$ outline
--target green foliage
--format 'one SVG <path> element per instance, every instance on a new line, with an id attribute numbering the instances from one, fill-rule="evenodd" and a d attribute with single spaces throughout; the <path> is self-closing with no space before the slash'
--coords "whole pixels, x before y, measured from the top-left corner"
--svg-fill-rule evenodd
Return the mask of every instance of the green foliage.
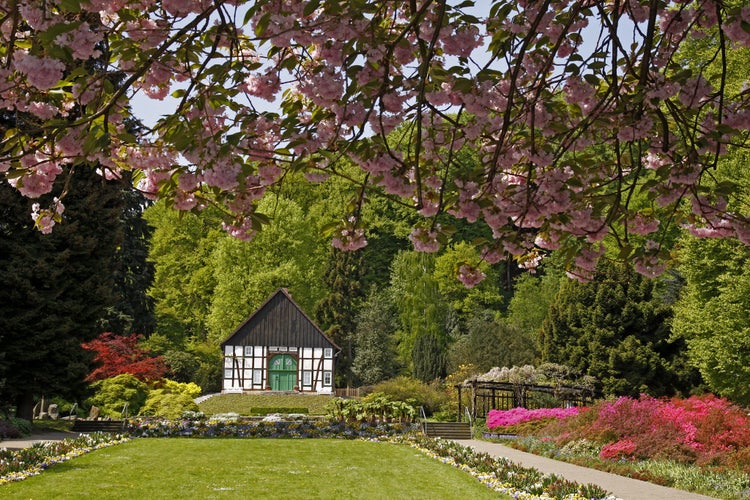
<path id="1" fill-rule="evenodd" d="M 398 298 L 396 302 L 399 311 L 400 329 L 397 333 L 398 351 L 402 364 L 412 368 L 412 373 L 424 380 L 432 380 L 446 375 L 446 356 L 449 340 L 447 325 L 449 309 L 440 295 L 437 281 L 433 277 L 435 257 L 431 254 L 411 252 L 401 252 L 393 262 L 391 277 L 391 293 Z M 419 354 L 415 355 L 414 350 L 419 350 Z M 413 365 L 416 358 L 418 366 Z M 422 354 L 428 358 L 422 359 Z"/>
<path id="2" fill-rule="evenodd" d="M 533 363 L 538 356 L 536 338 L 493 311 L 488 310 L 477 313 L 470 318 L 467 324 L 467 334 L 458 339 L 450 348 L 450 366 L 458 366 L 464 364 L 474 365 L 481 371 L 487 371 L 494 367 L 524 365 Z"/>
<path id="3" fill-rule="evenodd" d="M 122 414 L 124 406 L 127 405 L 129 414 L 134 415 L 138 413 L 146 400 L 148 393 L 148 386 L 134 376 L 128 373 L 94 382 L 91 386 L 95 392 L 93 396 L 89 399 L 89 403 L 100 408 L 100 415 L 120 418 Z"/>
<path id="4" fill-rule="evenodd" d="M 383 291 L 372 289 L 366 301 L 362 306 L 357 317 L 354 344 L 356 354 L 352 370 L 364 385 L 371 385 L 393 377 L 396 373 L 396 354 L 393 336 L 398 327 L 397 308 L 393 298 L 387 290 Z"/>
<path id="5" fill-rule="evenodd" d="M 429 333 L 427 333 L 417 336 L 414 347 L 411 354 L 412 358 L 413 375 L 424 382 L 428 382 L 446 377 L 447 369 L 447 362 L 445 348 L 437 336 Z"/>
<path id="6" fill-rule="evenodd" d="M 182 383 L 166 379 L 161 386 L 150 391 L 143 406 L 139 413 L 143 415 L 156 416 L 171 419 L 177 419 L 186 411 L 199 411 L 199 406 L 193 401 L 201 392 L 201 388 L 193 383 Z"/>
<path id="7" fill-rule="evenodd" d="M 451 421 L 455 421 L 458 416 L 458 408 L 459 392 L 456 386 L 463 384 L 465 380 L 474 378 L 482 372 L 474 365 L 470 364 L 465 365 L 460 365 L 447 376 L 444 383 L 444 392 L 447 397 L 439 412 L 439 416 Z M 472 403 L 470 391 L 461 391 L 461 403 L 463 408 L 470 408 Z"/>
<path id="8" fill-rule="evenodd" d="M 148 246 L 153 229 L 143 217 L 144 208 L 150 204 L 141 191 L 129 189 L 121 189 L 124 205 L 120 220 L 123 232 L 122 244 L 118 248 L 112 267 L 115 273 L 114 287 L 113 292 L 115 299 L 113 307 L 109 308 L 100 323 L 101 331 L 110 331 L 120 335 L 128 335 L 132 333 L 150 335 L 156 327 L 153 300 L 146 294 L 154 278 L 154 265 L 148 259 Z M 128 173 L 124 173 L 128 179 Z"/>
<path id="9" fill-rule="evenodd" d="M 392 379 L 378 383 L 371 389 L 376 393 L 381 393 L 393 400 L 398 401 L 413 402 L 414 406 L 422 406 L 429 415 L 440 410 L 447 402 L 448 396 L 441 386 L 435 383 L 429 384 L 416 379 L 403 376 L 399 376 Z"/>
<path id="10" fill-rule="evenodd" d="M 624 266 L 602 261 L 592 282 L 584 284 L 570 280 L 563 284 L 544 324 L 541 340 L 542 360 L 567 365 L 581 373 L 590 375 L 601 381 L 603 393 L 609 395 L 649 393 L 657 396 L 689 392 L 696 380 L 695 373 L 684 365 L 686 350 L 684 342 L 670 338 L 671 308 L 655 295 L 655 281 L 647 279 Z"/>
<path id="11" fill-rule="evenodd" d="M 417 410 L 413 404 L 414 400 L 398 400 L 381 392 L 375 392 L 369 394 L 360 400 L 335 398 L 331 401 L 327 407 L 328 414 L 333 418 L 343 421 L 351 422 L 356 421 L 379 422 L 394 420 L 401 422 L 411 422 L 417 415 Z"/>
<path id="12" fill-rule="evenodd" d="M 163 358 L 169 369 L 169 378 L 176 381 L 185 383 L 195 381 L 197 372 L 200 366 L 199 360 L 192 354 L 182 350 L 171 349 L 163 354 Z"/>
<path id="13" fill-rule="evenodd" d="M 202 388 L 204 392 L 208 394 L 219 392 L 221 388 L 222 370 L 222 355 L 220 351 L 217 347 L 206 342 L 193 342 L 188 345 L 188 352 L 194 355 L 198 362 L 198 367 L 192 381 Z"/>
<path id="14" fill-rule="evenodd" d="M 314 314 L 318 325 L 341 349 L 337 359 L 336 373 L 337 379 L 336 385 L 343 386 L 358 386 L 352 366 L 354 362 L 355 350 L 355 333 L 356 315 L 364 299 L 360 280 L 364 272 L 365 264 L 362 251 L 344 252 L 337 249 L 331 249 L 328 253 L 322 281 L 328 293 L 315 305 Z"/>
<path id="15" fill-rule="evenodd" d="M 520 328 L 526 338 L 534 338 L 538 336 L 551 305 L 555 300 L 561 283 L 567 278 L 549 261 L 544 267 L 544 271 L 540 276 L 528 273 L 518 276 L 513 285 L 513 295 L 509 303 L 507 314 L 508 322 Z"/>
<path id="16" fill-rule="evenodd" d="M 241 322 L 267 300 L 270 295 L 281 287 L 288 288 L 291 295 L 304 311 L 312 311 L 314 305 L 321 295 L 320 287 L 316 283 L 322 267 L 322 246 L 318 245 L 320 235 L 309 222 L 299 204 L 283 197 L 266 197 L 260 204 L 259 211 L 272 217 L 272 221 L 248 242 L 228 237 L 222 238 L 217 244 L 212 256 L 213 276 L 216 281 L 210 299 L 210 306 L 206 320 L 211 343 L 218 344 L 231 334 Z"/>
<path id="17" fill-rule="evenodd" d="M 20 432 L 21 435 L 27 436 L 32 433 L 32 422 L 22 418 L 10 417 L 7 421 L 16 429 Z"/>
<path id="18" fill-rule="evenodd" d="M 686 238 L 682 247 L 680 269 L 688 282 L 675 307 L 675 318 L 673 324 L 673 336 L 687 342 L 689 362 L 698 369 L 708 386 L 715 392 L 745 406 L 750 405 L 750 304 L 750 252 L 745 245 L 733 241 Z"/>
<path id="19" fill-rule="evenodd" d="M 219 230 L 220 216 L 210 208 L 198 214 L 181 214 L 160 202 L 145 210 L 144 218 L 155 228 L 149 245 L 149 259 L 154 263 L 155 271 L 154 282 L 148 293 L 154 299 L 157 322 L 157 332 L 174 342 L 180 343 L 191 339 L 204 340 L 209 332 L 206 322 L 215 285 L 214 268 L 212 254 L 218 243 L 228 236 Z"/>
<path id="20" fill-rule="evenodd" d="M 472 313 L 486 309 L 499 309 L 503 299 L 497 287 L 498 277 L 496 271 L 485 261 L 481 261 L 478 249 L 474 246 L 464 241 L 451 246 L 436 257 L 433 276 L 438 285 L 438 290 L 442 298 L 459 316 L 464 321 L 471 317 Z M 459 269 L 462 264 L 476 265 L 487 276 L 484 280 L 472 288 L 468 288 L 457 279 Z"/>

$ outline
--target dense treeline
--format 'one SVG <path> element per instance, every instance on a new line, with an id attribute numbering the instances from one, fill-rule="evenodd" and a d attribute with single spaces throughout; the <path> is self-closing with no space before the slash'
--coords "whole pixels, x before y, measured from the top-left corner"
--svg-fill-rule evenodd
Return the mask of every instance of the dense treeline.
<path id="1" fill-rule="evenodd" d="M 337 385 L 373 384 L 403 374 L 429 382 L 458 370 L 461 365 L 473 365 L 478 373 L 494 367 L 553 362 L 570 366 L 576 373 L 597 377 L 606 395 L 647 393 L 655 396 L 683 394 L 706 389 L 685 338 L 673 330 L 676 297 L 684 290 L 677 270 L 657 279 L 644 278 L 627 265 L 604 259 L 591 283 L 580 283 L 559 270 L 553 257 L 535 273 L 522 272 L 511 259 L 494 264 L 480 263 L 487 279 L 469 289 L 455 278 L 462 262 L 480 262 L 474 246 L 457 240 L 436 254 L 410 251 L 398 229 L 410 223 L 395 206 L 385 206 L 382 214 L 372 214 L 378 227 L 389 227 L 393 232 L 374 235 L 378 244 L 350 253 L 331 249 L 323 228 L 335 215 L 329 208 L 327 194 L 342 191 L 343 186 L 321 186 L 276 193 L 266 207 L 273 222 L 251 242 L 240 242 L 213 231 L 189 231 L 185 228 L 209 228 L 212 224 L 195 216 L 179 218 L 158 203 L 145 214 L 155 227 L 152 245 L 157 277 L 150 293 L 157 301 L 157 331 L 148 343 L 159 353 L 189 351 L 202 344 L 206 352 L 214 347 L 282 285 L 343 349 Z M 208 319 L 200 329 L 194 327 L 194 313 L 198 306 Z M 162 281 L 162 274 L 190 281 L 182 285 Z M 692 237 L 682 234 L 680 244 L 687 247 Z M 509 290 L 505 287 L 507 275 L 516 275 Z M 183 320 L 171 311 L 192 311 Z M 461 220 L 452 222 L 461 234 Z M 207 386 L 210 391 L 218 385 L 217 379 Z M 209 318 L 225 318 L 221 324 Z"/>
<path id="2" fill-rule="evenodd" d="M 649 393 L 657 396 L 708 390 L 750 406 L 750 250 L 736 241 L 695 238 L 655 202 L 646 189 L 629 193 L 631 206 L 650 212 L 664 228 L 659 246 L 672 252 L 675 265 L 659 278 L 647 279 L 619 260 L 649 237 L 630 233 L 631 244 L 603 245 L 604 256 L 588 284 L 567 276 L 559 263 L 572 256 L 550 253 L 542 266 L 530 271 L 533 262 L 517 262 L 509 250 L 493 265 L 482 259 L 478 249 L 493 235 L 485 222 L 472 223 L 442 212 L 434 222 L 453 237 L 434 253 L 415 252 L 409 237 L 418 216 L 395 201 L 381 196 L 358 208 L 356 185 L 335 176 L 313 184 L 292 173 L 266 193 L 257 210 L 271 220 L 250 242 L 234 239 L 221 230 L 222 213 L 211 206 L 198 215 L 180 214 L 161 202 L 151 206 L 123 182 L 105 181 L 91 168 L 81 165 L 73 179 L 76 194 L 66 197 L 64 221 L 49 236 L 33 231 L 31 203 L 4 183 L 0 184 L 0 298 L 0 410 L 12 406 L 27 417 L 36 398 L 53 395 L 80 401 L 86 394 L 83 379 L 95 366 L 81 344 L 104 332 L 144 335 L 143 347 L 164 358 L 173 381 L 198 384 L 205 393 L 220 389 L 221 359 L 218 344 L 279 287 L 286 287 L 297 302 L 341 348 L 336 385 L 372 384 L 404 374 L 428 382 L 472 367 L 478 373 L 496 367 L 555 362 L 598 379 L 606 395 Z M 330 229 L 358 209 L 368 222 L 367 246 L 351 253 L 332 249 Z M 731 147 L 709 176 L 717 186 L 725 182 L 747 186 L 747 151 Z M 723 75 L 728 87 L 742 88 L 748 52 L 735 51 Z M 466 265 L 486 278 L 470 288 L 456 278 Z M 702 56 L 702 46 L 684 51 L 685 65 Z M 746 213 L 748 207 L 730 200 L 726 209 Z M 615 234 L 629 234 L 620 226 Z"/>

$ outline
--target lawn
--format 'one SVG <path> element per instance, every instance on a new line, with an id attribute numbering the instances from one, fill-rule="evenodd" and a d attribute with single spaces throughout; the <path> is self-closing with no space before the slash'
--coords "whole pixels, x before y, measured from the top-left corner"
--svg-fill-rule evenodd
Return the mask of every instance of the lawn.
<path id="1" fill-rule="evenodd" d="M 99 450 L 54 466 L 38 476 L 0 487 L 0 495 L 5 499 L 54 498 L 150 498 L 206 499 L 210 498 L 297 499 L 331 498 L 380 499 L 428 498 L 435 499 L 472 498 L 508 498 L 495 493 L 466 473 L 429 457 L 407 446 L 378 442 L 309 439 L 303 440 L 257 439 L 136 439 L 127 443 Z"/>
<path id="2" fill-rule="evenodd" d="M 283 409 L 306 408 L 309 415 L 325 415 L 328 403 L 332 400 L 332 396 L 320 395 L 278 394 L 222 394 L 214 396 L 199 404 L 200 411 L 207 415 L 211 415 L 231 412 L 243 415 L 253 415 L 259 409 L 273 409 L 280 413 L 291 413 Z"/>

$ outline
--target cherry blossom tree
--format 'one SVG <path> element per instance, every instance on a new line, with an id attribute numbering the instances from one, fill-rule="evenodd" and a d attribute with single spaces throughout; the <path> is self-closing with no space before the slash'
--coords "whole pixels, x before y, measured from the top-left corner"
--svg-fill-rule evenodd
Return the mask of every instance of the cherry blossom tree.
<path id="1" fill-rule="evenodd" d="M 609 237 L 642 274 L 658 275 L 669 255 L 661 236 L 671 226 L 685 227 L 702 236 L 735 237 L 750 243 L 744 185 L 714 178 L 722 157 L 748 144 L 750 90 L 728 91 L 725 71 L 709 72 L 706 68 L 726 68 L 735 50 L 750 45 L 750 8 L 738 0 L 515 0 L 472 1 L 258 0 L 253 2 L 193 0 L 3 0 L 0 7 L 0 107 L 16 115 L 16 125 L 2 131 L 0 173 L 25 196 L 41 199 L 33 215 L 42 232 L 64 219 L 64 191 L 52 192 L 55 178 L 71 175 L 80 162 L 101 164 L 106 178 L 131 169 L 138 188 L 152 198 L 164 198 L 177 210 L 199 210 L 214 204 L 226 210 L 225 230 L 240 238 L 249 238 L 268 221 L 256 208 L 261 196 L 290 172 L 303 172 L 312 183 L 332 175 L 347 176 L 358 194 L 331 239 L 338 248 L 353 250 L 366 244 L 366 223 L 361 216 L 363 204 L 376 193 L 394 198 L 423 216 L 410 236 L 416 250 L 435 252 L 448 240 L 450 229 L 435 222 L 444 213 L 489 226 L 493 237 L 477 244 L 485 261 L 511 258 L 530 268 L 549 250 L 566 253 L 571 273 L 584 279 L 591 275 Z M 175 110 L 138 134 L 125 124 L 133 115 L 128 103 L 137 92 L 154 99 L 175 98 Z M 707 36 L 713 41 L 710 57 L 687 68 L 677 58 L 682 45 Z M 463 268 L 463 275 L 476 275 L 476 261 Z M 354 174 L 342 164 L 358 166 Z"/>

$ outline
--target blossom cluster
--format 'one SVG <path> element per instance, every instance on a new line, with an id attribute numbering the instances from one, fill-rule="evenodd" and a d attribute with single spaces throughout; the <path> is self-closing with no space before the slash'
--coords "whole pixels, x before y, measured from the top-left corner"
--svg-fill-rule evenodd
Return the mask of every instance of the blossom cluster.
<path id="1" fill-rule="evenodd" d="M 488 412 L 486 425 L 491 430 L 501 427 L 513 425 L 535 420 L 556 419 L 565 419 L 569 417 L 577 415 L 581 410 L 577 407 L 561 408 L 543 408 L 531 410 L 519 407 L 508 410 L 491 410 Z"/>
<path id="2" fill-rule="evenodd" d="M 151 197 L 166 198 L 177 210 L 200 210 L 215 202 L 227 209 L 226 230 L 239 238 L 250 239 L 259 227 L 254 209 L 268 186 L 284 181 L 288 173 L 304 172 L 316 180 L 341 174 L 356 186 L 356 214 L 373 192 L 396 198 L 428 220 L 417 223 L 410 237 L 417 251 L 437 252 L 449 233 L 432 219 L 443 214 L 486 226 L 493 237 L 486 250 L 533 268 L 548 251 L 566 251 L 572 276 L 585 280 L 602 252 L 602 239 L 613 236 L 644 275 L 661 273 L 669 253 L 657 244 L 667 225 L 658 224 L 657 210 L 699 236 L 735 237 L 750 244 L 750 224 L 740 208 L 741 183 L 716 181 L 703 173 L 720 165 L 732 144 L 742 144 L 750 127 L 750 94 L 734 90 L 709 66 L 733 64 L 733 48 L 750 46 L 750 8 L 711 0 L 668 0 L 660 3 L 594 1 L 583 10 L 578 2 L 556 0 L 541 8 L 535 2 L 499 0 L 486 9 L 470 9 L 472 2 L 306 2 L 275 0 L 254 3 L 125 0 L 80 2 L 33 0 L 7 5 L 0 23 L 0 110 L 15 118 L 1 140 L 0 173 L 27 197 L 42 198 L 34 216 L 41 230 L 51 230 L 47 197 L 64 195 L 54 182 L 80 162 L 95 163 L 106 176 L 132 169 L 138 188 Z M 176 96 L 178 108 L 149 127 L 134 129 L 129 100 L 140 92 L 157 101 Z M 717 36 L 722 41 L 690 71 L 675 71 L 680 48 L 691 40 Z M 366 244 L 366 231 L 360 220 L 353 226 L 344 213 L 332 243 L 342 250 L 356 250 Z M 466 285 L 475 285 L 483 276 L 469 268 L 459 271 Z M 637 192 L 654 203 L 645 209 L 628 194 Z M 358 175 L 342 174 L 343 161 L 359 167 Z M 644 29 L 617 30 L 627 22 Z"/>

